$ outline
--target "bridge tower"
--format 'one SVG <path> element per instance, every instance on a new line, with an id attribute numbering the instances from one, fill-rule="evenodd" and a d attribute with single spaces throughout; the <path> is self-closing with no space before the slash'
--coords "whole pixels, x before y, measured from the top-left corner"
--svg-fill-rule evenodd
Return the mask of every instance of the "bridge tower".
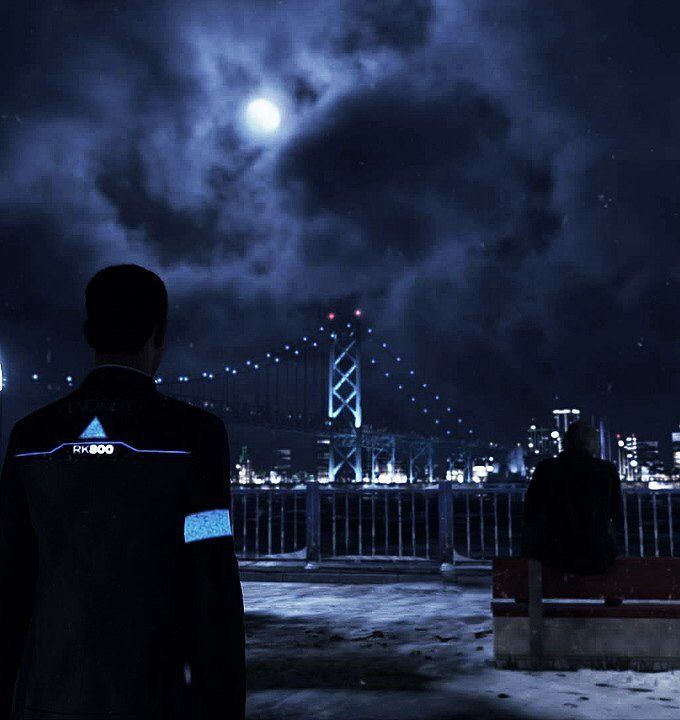
<path id="1" fill-rule="evenodd" d="M 344 328 L 332 331 L 329 359 L 328 394 L 328 423 L 330 431 L 328 476 L 331 483 L 348 476 L 355 482 L 363 482 L 362 453 L 362 436 L 361 369 L 360 353 L 361 343 L 361 310 L 355 310 L 353 322 L 347 322 Z M 335 313 L 329 313 L 329 321 L 335 320 Z"/>

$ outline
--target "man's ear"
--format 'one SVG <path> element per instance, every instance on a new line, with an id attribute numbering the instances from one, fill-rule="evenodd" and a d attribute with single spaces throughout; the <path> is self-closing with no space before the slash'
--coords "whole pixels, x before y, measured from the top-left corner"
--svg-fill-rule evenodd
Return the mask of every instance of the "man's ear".
<path id="1" fill-rule="evenodd" d="M 153 338 L 153 343 L 155 348 L 160 348 L 164 346 L 167 327 L 167 318 L 160 323 L 156 327 L 154 331 Z"/>

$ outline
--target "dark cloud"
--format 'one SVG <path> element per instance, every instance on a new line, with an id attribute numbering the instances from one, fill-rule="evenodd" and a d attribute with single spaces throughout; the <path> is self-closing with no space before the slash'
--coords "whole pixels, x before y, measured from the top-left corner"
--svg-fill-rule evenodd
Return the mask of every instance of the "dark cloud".
<path id="1" fill-rule="evenodd" d="M 126 260 L 147 263 L 167 276 L 174 304 L 172 363 L 219 364 L 230 348 L 259 348 L 304 328 L 326 308 L 362 305 L 376 327 L 453 397 L 463 417 L 475 420 L 483 433 L 514 438 L 529 417 L 562 400 L 612 417 L 621 428 L 665 436 L 677 419 L 680 291 L 677 100 L 672 92 L 680 64 L 675 48 L 678 21 L 672 4 L 576 1 L 567 5 L 541 2 L 321 2 L 312 14 L 304 1 L 264 6 L 250 2 L 84 3 L 53 0 L 14 4 L 1 29 L 3 72 L 0 82 L 0 268 L 1 346 L 17 366 L 34 366 L 52 348 L 54 367 L 71 365 L 83 357 L 80 342 L 80 296 L 87 276 L 102 264 Z M 282 131 L 267 139 L 243 126 L 243 105 L 257 93 L 273 99 L 282 107 Z"/>
<path id="2" fill-rule="evenodd" d="M 416 88 L 391 85 L 353 94 L 339 102 L 311 133 L 296 140 L 282 156 L 279 171 L 283 183 L 294 182 L 299 189 L 302 208 L 309 214 L 324 212 L 333 213 L 362 226 L 366 244 L 379 251 L 395 251 L 407 257 L 421 257 L 439 238 L 431 218 L 441 205 L 462 213 L 478 213 L 482 223 L 499 214 L 499 201 L 505 179 L 491 171 L 491 166 L 503 159 L 512 166 L 511 148 L 508 143 L 509 121 L 501 106 L 468 84 L 461 84 L 441 97 L 419 96 Z"/>
<path id="3" fill-rule="evenodd" d="M 116 148 L 115 155 L 109 154 L 95 182 L 97 190 L 115 207 L 117 223 L 128 231 L 139 232 L 143 243 L 159 256 L 161 262 L 166 263 L 186 255 L 189 248 L 191 257 L 204 262 L 208 261 L 215 235 L 217 216 L 214 208 L 196 211 L 175 210 L 163 197 L 154 197 L 149 193 L 143 165 L 138 153 L 132 148 L 128 153 Z"/>
<path id="4" fill-rule="evenodd" d="M 319 93 L 315 87 L 305 78 L 301 76 L 296 76 L 293 81 L 293 96 L 298 106 L 308 104 L 314 104 L 319 98 Z"/>
<path id="5" fill-rule="evenodd" d="M 429 27 L 435 15 L 434 4 L 431 0 L 350 0 L 346 5 L 344 31 L 338 44 L 342 51 L 348 53 L 385 47 L 407 52 L 425 44 L 427 40 Z"/>

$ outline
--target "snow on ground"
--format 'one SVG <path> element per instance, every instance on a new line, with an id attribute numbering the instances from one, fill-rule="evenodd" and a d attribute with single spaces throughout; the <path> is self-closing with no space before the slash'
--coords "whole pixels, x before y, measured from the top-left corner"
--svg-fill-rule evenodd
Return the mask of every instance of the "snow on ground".
<path id="1" fill-rule="evenodd" d="M 254 720 L 300 718 L 304 720 L 442 720 L 458 718 L 602 718 L 659 720 L 680 717 L 680 671 L 650 674 L 611 671 L 529 672 L 497 670 L 493 665 L 489 586 L 463 587 L 440 583 L 377 585 L 348 585 L 244 582 L 248 652 L 249 691 L 248 714 Z"/>

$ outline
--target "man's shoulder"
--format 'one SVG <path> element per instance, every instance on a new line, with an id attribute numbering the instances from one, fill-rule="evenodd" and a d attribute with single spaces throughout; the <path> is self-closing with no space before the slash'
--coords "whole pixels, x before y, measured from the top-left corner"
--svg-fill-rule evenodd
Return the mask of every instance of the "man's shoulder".
<path id="1" fill-rule="evenodd" d="M 57 419 L 76 395 L 75 391 L 27 414 L 15 423 L 12 432 L 15 437 L 25 436 L 32 433 L 38 432 L 44 428 L 53 426 Z"/>
<path id="2" fill-rule="evenodd" d="M 558 465 L 559 458 L 550 457 L 540 460 L 535 469 L 535 474 L 541 474 L 545 472 L 549 472 Z"/>
<path id="3" fill-rule="evenodd" d="M 612 461 L 608 460 L 601 459 L 597 459 L 598 464 L 603 474 L 610 476 L 616 479 L 620 479 L 619 473 L 617 467 Z"/>
<path id="4" fill-rule="evenodd" d="M 224 423 L 220 417 L 206 408 L 200 407 L 158 392 L 160 407 L 164 414 L 173 415 L 180 419 L 185 423 L 190 423 L 192 427 L 201 431 L 223 431 L 225 427 Z"/>
<path id="5" fill-rule="evenodd" d="M 594 457 L 590 459 L 591 466 L 603 475 L 608 475 L 615 474 L 617 471 L 615 464 L 611 461 L 599 458 Z"/>

